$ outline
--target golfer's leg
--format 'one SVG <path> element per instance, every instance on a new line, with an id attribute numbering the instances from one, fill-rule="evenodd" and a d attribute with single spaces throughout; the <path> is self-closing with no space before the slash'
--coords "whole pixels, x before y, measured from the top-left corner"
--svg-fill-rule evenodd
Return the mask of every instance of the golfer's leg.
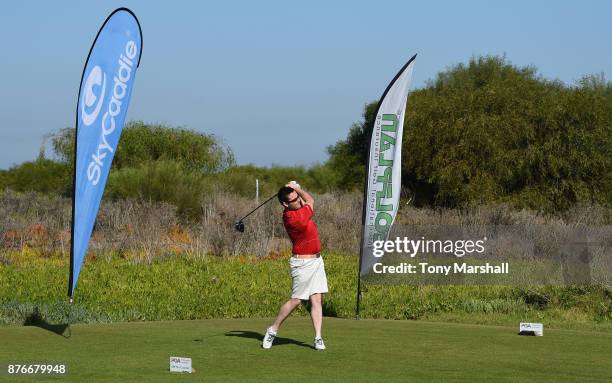
<path id="1" fill-rule="evenodd" d="M 311 316 L 313 325 L 315 332 L 315 338 L 321 337 L 322 317 L 322 296 L 319 292 L 310 296 L 311 308 Z"/>
<path id="2" fill-rule="evenodd" d="M 279 312 L 275 321 L 271 326 L 273 331 L 277 332 L 279 327 L 283 322 L 291 313 L 301 302 L 300 299 L 295 298 L 291 298 L 280 308 Z"/>

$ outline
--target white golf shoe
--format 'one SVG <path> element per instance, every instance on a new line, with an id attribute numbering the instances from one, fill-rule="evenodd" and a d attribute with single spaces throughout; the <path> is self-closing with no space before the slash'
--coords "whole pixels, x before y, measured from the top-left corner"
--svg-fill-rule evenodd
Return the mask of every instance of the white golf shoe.
<path id="1" fill-rule="evenodd" d="M 322 351 L 326 349 L 326 347 L 322 338 L 318 337 L 320 338 L 315 338 L 314 343 L 315 350 L 320 351 Z"/>
<path id="2" fill-rule="evenodd" d="M 270 327 L 266 329 L 266 332 L 263 339 L 262 346 L 263 349 L 270 349 L 277 334 L 273 332 L 271 327 Z"/>

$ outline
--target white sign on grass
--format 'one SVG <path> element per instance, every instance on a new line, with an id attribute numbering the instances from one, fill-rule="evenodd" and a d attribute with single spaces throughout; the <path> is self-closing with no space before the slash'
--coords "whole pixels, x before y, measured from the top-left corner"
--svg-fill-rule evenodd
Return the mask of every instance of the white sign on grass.
<path id="1" fill-rule="evenodd" d="M 533 333 L 533 335 L 539 336 L 543 336 L 543 324 L 541 323 L 534 323 L 522 322 L 520 323 L 519 332 L 521 334 L 529 334 Z"/>
<path id="2" fill-rule="evenodd" d="M 186 372 L 191 373 L 192 371 L 192 362 L 191 358 L 177 357 L 170 356 L 170 372 Z"/>

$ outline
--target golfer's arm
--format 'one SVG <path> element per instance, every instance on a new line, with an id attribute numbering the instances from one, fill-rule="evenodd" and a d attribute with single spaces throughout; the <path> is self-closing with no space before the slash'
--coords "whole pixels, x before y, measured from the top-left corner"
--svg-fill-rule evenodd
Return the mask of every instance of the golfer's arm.
<path id="1" fill-rule="evenodd" d="M 308 205 L 314 210 L 314 198 L 308 193 L 302 189 L 301 188 L 297 188 L 295 189 L 294 189 L 299 196 L 304 202 L 304 203 Z"/>

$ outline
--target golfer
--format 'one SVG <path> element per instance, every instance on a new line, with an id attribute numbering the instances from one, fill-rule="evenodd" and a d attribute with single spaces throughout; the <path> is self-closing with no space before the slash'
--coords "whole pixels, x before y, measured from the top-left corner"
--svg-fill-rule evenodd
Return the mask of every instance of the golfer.
<path id="1" fill-rule="evenodd" d="M 273 324 L 267 328 L 263 341 L 262 348 L 267 349 L 272 347 L 273 342 L 282 323 L 303 300 L 311 300 L 311 317 L 315 333 L 314 346 L 317 351 L 325 350 L 325 345 L 321 336 L 322 318 L 322 294 L 328 292 L 327 280 L 325 272 L 323 260 L 320 255 L 321 246 L 316 224 L 311 220 L 314 213 L 314 198 L 296 183 L 292 181 L 280 189 L 278 195 L 280 203 L 284 206 L 283 217 L 284 226 L 293 244 L 292 250 L 293 254 L 289 261 L 292 279 L 292 293 L 291 298 L 281 306 L 277 317 Z"/>

